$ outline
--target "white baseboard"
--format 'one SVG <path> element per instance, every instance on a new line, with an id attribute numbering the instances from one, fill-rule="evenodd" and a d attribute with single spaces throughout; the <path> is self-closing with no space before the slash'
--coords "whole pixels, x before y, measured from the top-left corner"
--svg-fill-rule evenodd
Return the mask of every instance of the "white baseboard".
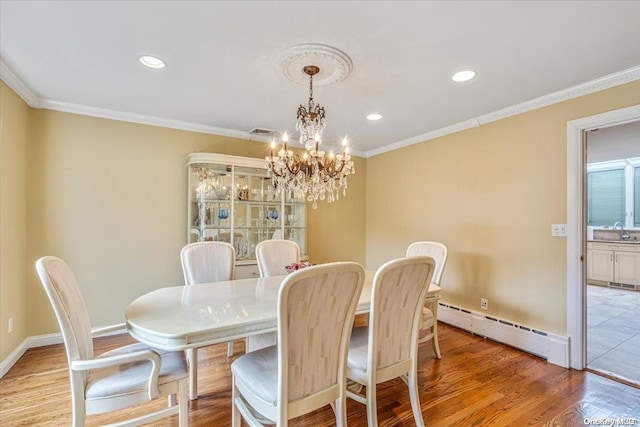
<path id="1" fill-rule="evenodd" d="M 476 334 L 517 348 L 544 358 L 550 363 L 569 368 L 569 341 L 568 337 L 552 334 L 513 322 L 460 308 L 441 302 L 438 308 L 438 320 Z"/>
<path id="2" fill-rule="evenodd" d="M 63 343 L 63 339 L 61 333 L 53 333 L 51 334 L 47 334 L 28 337 L 9 354 L 0 364 L 0 378 L 2 378 L 18 361 L 26 352 L 28 349 Z M 114 331 L 100 335 L 102 336 L 116 335 L 119 334 L 126 333 L 126 329 L 122 328 L 119 330 Z"/>
<path id="3" fill-rule="evenodd" d="M 28 343 L 29 337 L 20 343 L 0 364 L 0 378 L 2 378 L 24 354 L 28 349 Z"/>

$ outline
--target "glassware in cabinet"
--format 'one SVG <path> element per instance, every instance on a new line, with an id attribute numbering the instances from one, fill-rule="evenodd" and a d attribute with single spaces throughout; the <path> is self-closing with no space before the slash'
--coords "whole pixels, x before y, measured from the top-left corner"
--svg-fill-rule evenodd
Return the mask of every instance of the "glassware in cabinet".
<path id="1" fill-rule="evenodd" d="M 261 240 L 282 238 L 294 240 L 300 245 L 302 258 L 306 259 L 306 203 L 302 200 L 285 200 L 283 195 L 277 196 L 271 179 L 268 175 L 264 160 L 207 153 L 195 153 L 188 156 L 189 183 L 188 212 L 188 242 L 203 241 L 225 241 L 235 246 L 238 265 L 255 264 L 255 247 Z"/>

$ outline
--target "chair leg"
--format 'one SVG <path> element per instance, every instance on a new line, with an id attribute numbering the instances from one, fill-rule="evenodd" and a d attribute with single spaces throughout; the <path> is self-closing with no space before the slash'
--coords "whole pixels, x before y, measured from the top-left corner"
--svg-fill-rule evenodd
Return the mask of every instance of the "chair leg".
<path id="1" fill-rule="evenodd" d="M 232 427 L 241 427 L 241 415 L 239 410 L 236 404 L 236 398 L 238 398 L 238 390 L 235 385 L 235 376 L 232 376 Z"/>
<path id="2" fill-rule="evenodd" d="M 408 385 L 412 410 L 417 427 L 424 427 L 424 423 L 421 411 L 418 388 L 417 377 L 417 369 L 415 361 L 413 366 L 410 371 L 408 378 Z"/>
<path id="3" fill-rule="evenodd" d="M 369 384 L 366 389 L 366 401 L 367 417 L 368 427 L 378 427 L 377 414 L 377 407 L 376 384 Z"/>
<path id="4" fill-rule="evenodd" d="M 82 408 L 82 411 L 78 408 L 74 406 L 73 408 L 72 419 L 72 427 L 84 427 L 85 416 L 84 412 L 84 408 Z"/>
<path id="5" fill-rule="evenodd" d="M 198 361 L 197 352 L 197 348 L 186 349 L 189 366 L 189 400 L 196 400 L 198 396 L 197 391 L 197 369 Z"/>
<path id="6" fill-rule="evenodd" d="M 437 327 L 438 325 L 437 313 L 438 309 L 438 301 L 431 305 L 433 306 L 432 310 L 434 318 L 433 319 L 433 328 L 432 326 L 433 334 L 432 342 L 433 344 L 433 348 L 437 359 L 441 359 L 441 352 L 439 347 Z"/>
<path id="7" fill-rule="evenodd" d="M 72 387 L 71 391 L 72 397 L 72 427 L 82 427 L 85 425 L 86 409 L 85 403 L 84 390 L 79 387 L 73 388 L 73 378 L 72 381 Z"/>
<path id="8" fill-rule="evenodd" d="M 178 398 L 179 412 L 179 427 L 188 427 L 188 397 L 187 399 L 188 388 L 187 379 L 184 379 L 179 382 Z"/>
<path id="9" fill-rule="evenodd" d="M 229 341 L 228 343 L 227 356 L 230 357 L 234 355 L 234 343 L 233 341 Z"/>
<path id="10" fill-rule="evenodd" d="M 346 412 L 346 396 L 342 396 L 337 399 L 332 406 L 335 414 L 336 420 L 336 427 L 347 427 Z"/>

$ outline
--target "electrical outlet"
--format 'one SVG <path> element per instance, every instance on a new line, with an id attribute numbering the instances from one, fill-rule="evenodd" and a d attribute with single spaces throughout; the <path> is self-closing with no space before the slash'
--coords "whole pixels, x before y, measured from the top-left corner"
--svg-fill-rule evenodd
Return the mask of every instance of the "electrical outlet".
<path id="1" fill-rule="evenodd" d="M 12 333 L 14 326 L 14 321 L 13 317 L 12 317 L 8 319 L 8 333 Z"/>
<path id="2" fill-rule="evenodd" d="M 552 237 L 567 237 L 567 225 L 565 224 L 552 224 L 551 229 L 551 233 Z"/>
<path id="3" fill-rule="evenodd" d="M 481 298 L 481 309 L 486 310 L 488 310 L 488 305 L 489 303 L 487 298 Z"/>

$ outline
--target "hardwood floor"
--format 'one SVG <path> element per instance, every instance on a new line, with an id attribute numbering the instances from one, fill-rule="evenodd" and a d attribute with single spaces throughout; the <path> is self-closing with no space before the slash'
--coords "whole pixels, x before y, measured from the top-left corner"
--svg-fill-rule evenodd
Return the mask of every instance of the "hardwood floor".
<path id="1" fill-rule="evenodd" d="M 420 345 L 420 400 L 426 426 L 583 426 L 585 419 L 607 419 L 634 418 L 640 426 L 640 390 L 590 373 L 564 369 L 521 351 L 476 336 L 441 323 L 440 343 L 443 359 L 435 360 L 430 342 Z M 0 382 L 0 426 L 57 426 L 70 425 L 71 405 L 66 358 L 62 344 L 29 350 Z M 243 352 L 244 341 L 237 340 L 235 357 L 226 358 L 226 343 L 199 350 L 199 399 L 190 403 L 190 426 L 228 426 L 231 421 L 230 361 Z M 396 380 L 378 385 L 379 426 L 414 426 L 407 388 L 401 380 Z M 334 426 L 333 411 L 327 407 L 293 421 L 292 426 Z M 365 406 L 348 399 L 348 425 L 353 426 L 366 426 Z M 133 341 L 127 335 L 96 339 L 96 353 Z M 91 426 L 116 421 L 124 412 L 89 417 L 87 425 Z M 127 417 L 134 412 L 164 405 L 166 400 L 160 400 L 129 411 Z M 178 420 L 175 416 L 153 426 L 176 426 Z"/>

